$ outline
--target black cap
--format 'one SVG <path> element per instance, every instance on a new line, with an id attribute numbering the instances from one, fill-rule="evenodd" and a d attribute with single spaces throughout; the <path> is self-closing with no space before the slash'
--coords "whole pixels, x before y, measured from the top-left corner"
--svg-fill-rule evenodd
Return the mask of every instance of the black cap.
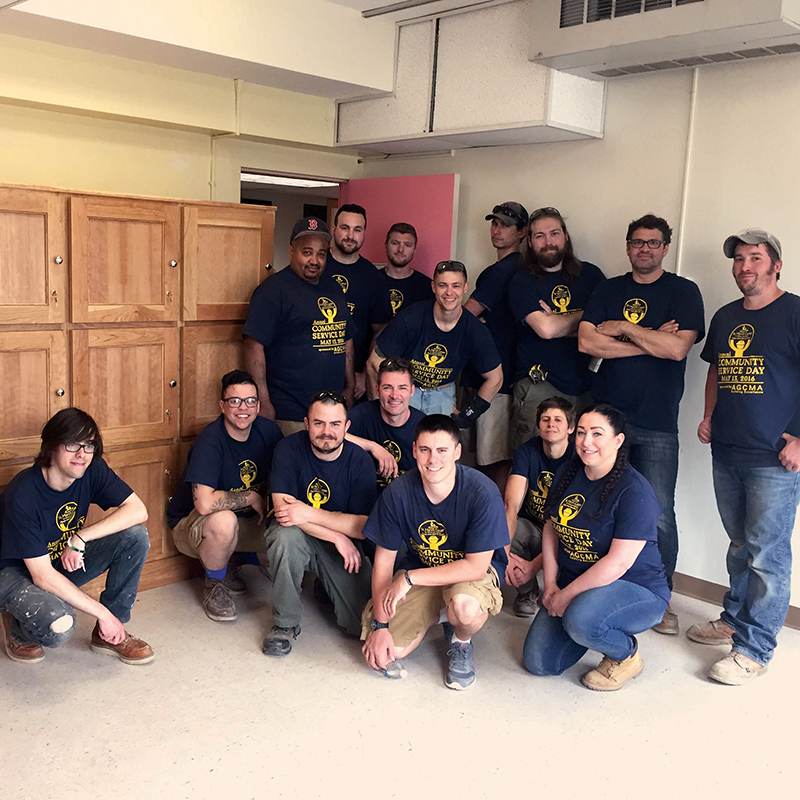
<path id="1" fill-rule="evenodd" d="M 494 207 L 491 214 L 485 217 L 486 221 L 497 218 L 508 225 L 513 225 L 519 227 L 524 227 L 528 225 L 528 213 L 522 205 L 516 202 L 508 201 Z"/>
<path id="2" fill-rule="evenodd" d="M 308 235 L 318 235 L 330 243 L 331 237 L 327 224 L 323 221 L 314 217 L 307 217 L 301 219 L 296 222 L 292 229 L 290 237 L 290 244 L 297 238 Z"/>

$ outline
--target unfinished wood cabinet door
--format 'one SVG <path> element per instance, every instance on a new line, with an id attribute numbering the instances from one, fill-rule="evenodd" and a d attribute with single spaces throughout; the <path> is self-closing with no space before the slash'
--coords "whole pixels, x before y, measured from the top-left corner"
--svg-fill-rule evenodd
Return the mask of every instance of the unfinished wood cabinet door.
<path id="1" fill-rule="evenodd" d="M 71 253 L 71 306 L 73 322 L 169 321 L 179 319 L 179 204 L 131 199 L 75 196 L 70 199 Z"/>
<path id="2" fill-rule="evenodd" d="M 236 320 L 245 318 L 250 297 L 255 288 L 269 274 L 265 268 L 272 262 L 275 209 L 271 207 L 246 207 L 183 206 L 183 239 L 184 255 L 183 284 L 183 320 Z"/>
<path id="3" fill-rule="evenodd" d="M 73 402 L 95 417 L 107 445 L 123 445 L 176 438 L 179 401 L 177 384 L 178 372 L 178 328 L 139 328 L 75 330 L 71 331 L 73 362 Z"/>
<path id="4" fill-rule="evenodd" d="M 4 331 L 0 332 L 0 438 L 0 460 L 34 456 L 39 452 L 41 428 L 53 414 L 69 405 L 70 395 L 66 333 L 62 331 Z"/>
<path id="5" fill-rule="evenodd" d="M 176 475 L 178 455 L 177 445 L 164 445 L 128 450 L 105 451 L 104 458 L 108 464 L 120 478 L 128 484 L 144 503 L 148 512 L 148 520 L 145 524 L 148 529 L 151 545 L 148 562 L 177 554 L 166 520 L 166 507 L 179 475 Z M 91 524 L 104 516 L 106 512 L 93 505 L 87 517 L 86 525 Z"/>
<path id="6" fill-rule="evenodd" d="M 183 327 L 182 368 L 182 401 L 181 436 L 194 436 L 219 415 L 219 401 L 222 376 L 233 369 L 245 369 L 241 335 L 242 324 Z"/>
<path id="7" fill-rule="evenodd" d="M 0 187 L 0 324 L 64 322 L 66 318 L 68 254 L 66 250 L 66 199 L 57 193 Z"/>

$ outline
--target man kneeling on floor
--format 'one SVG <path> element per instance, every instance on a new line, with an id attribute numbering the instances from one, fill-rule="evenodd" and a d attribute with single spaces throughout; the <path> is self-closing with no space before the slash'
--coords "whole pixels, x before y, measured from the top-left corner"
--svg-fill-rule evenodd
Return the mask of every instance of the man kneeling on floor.
<path id="1" fill-rule="evenodd" d="M 306 429 L 286 437 L 275 450 L 270 486 L 276 518 L 265 534 L 270 577 L 273 583 L 272 599 L 274 627 L 264 641 L 262 651 L 267 656 L 285 656 L 291 652 L 293 640 L 299 635 L 303 608 L 300 596 L 305 570 L 313 571 L 332 604 L 337 622 L 348 634 L 359 636 L 361 611 L 369 596 L 371 565 L 361 549 L 362 530 L 376 500 L 377 488 L 373 461 L 366 452 L 344 438 L 349 426 L 345 397 L 337 392 L 320 391 L 311 398 L 305 422 Z"/>
<path id="2" fill-rule="evenodd" d="M 495 483 L 477 471 L 456 463 L 462 453 L 458 426 L 450 417 L 436 413 L 420 421 L 415 430 L 414 455 L 418 467 L 399 477 L 384 491 L 364 530 L 365 537 L 377 544 L 373 570 L 372 599 L 365 608 L 362 618 L 363 651 L 368 665 L 390 677 L 406 677 L 405 665 L 400 661 L 418 647 L 429 628 L 442 620 L 450 661 L 445 684 L 453 690 L 468 689 L 475 681 L 472 636 L 503 607 L 499 576 L 505 575 L 507 559 L 504 547 L 510 543 L 503 502 Z M 398 572 L 394 572 L 395 556 L 404 540 L 409 547 Z"/>
<path id="3" fill-rule="evenodd" d="M 276 423 L 259 416 L 260 405 L 256 383 L 250 374 L 240 369 L 223 375 L 219 417 L 203 429 L 190 450 L 183 474 L 168 508 L 167 517 L 177 549 L 183 554 L 200 559 L 205 569 L 204 610 L 211 620 L 225 622 L 237 620 L 237 613 L 233 596 L 244 594 L 246 586 L 237 573 L 239 566 L 250 561 L 258 563 L 254 553 L 263 550 L 267 504 L 265 499 L 273 452 L 282 435 Z"/>
<path id="4" fill-rule="evenodd" d="M 75 608 L 98 619 L 91 636 L 91 649 L 97 653 L 115 656 L 126 664 L 144 664 L 155 658 L 150 645 L 125 632 L 136 597 L 141 572 L 149 549 L 146 508 L 138 496 L 102 460 L 103 444 L 97 425 L 89 415 L 76 408 L 67 408 L 52 416 L 41 433 L 42 444 L 33 466 L 18 473 L 0 496 L 0 602 L 8 657 L 20 663 L 37 663 L 45 658 L 43 647 L 58 647 L 67 641 L 75 630 Z M 98 602 L 77 588 L 107 572 L 105 588 Z M 95 523 L 83 527 L 91 503 L 112 512 Z"/>

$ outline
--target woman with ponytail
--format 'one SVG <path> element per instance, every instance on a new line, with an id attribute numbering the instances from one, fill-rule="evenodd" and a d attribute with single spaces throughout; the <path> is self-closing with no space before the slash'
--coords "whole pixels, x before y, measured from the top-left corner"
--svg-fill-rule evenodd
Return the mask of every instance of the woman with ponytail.
<path id="1" fill-rule="evenodd" d="M 610 405 L 600 404 L 584 410 L 576 427 L 576 456 L 558 471 L 546 504 L 543 537 L 544 590 L 541 607 L 529 631 L 524 646 L 524 664 L 535 675 L 559 675 L 577 662 L 590 648 L 604 654 L 600 664 L 581 678 L 585 687 L 600 691 L 614 691 L 642 672 L 643 664 L 635 635 L 659 623 L 671 597 L 657 545 L 657 522 L 660 510 L 649 482 L 627 463 L 623 415 Z"/>

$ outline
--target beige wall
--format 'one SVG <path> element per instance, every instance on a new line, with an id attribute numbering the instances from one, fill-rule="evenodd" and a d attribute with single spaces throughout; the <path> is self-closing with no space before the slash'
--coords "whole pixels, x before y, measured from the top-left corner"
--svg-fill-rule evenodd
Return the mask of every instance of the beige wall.
<path id="1" fill-rule="evenodd" d="M 720 246 L 727 235 L 750 225 L 766 226 L 782 239 L 787 257 L 782 287 L 800 294 L 800 257 L 800 232 L 793 226 L 800 175 L 800 152 L 796 145 L 800 114 L 800 59 L 790 57 L 704 69 L 698 71 L 694 121 L 690 137 L 693 75 L 688 70 L 609 83 L 604 140 L 458 151 L 454 156 L 367 162 L 364 177 L 455 172 L 460 174 L 460 207 L 456 257 L 465 261 L 473 278 L 494 258 L 484 217 L 501 200 L 519 200 L 530 210 L 543 205 L 556 205 L 567 217 L 578 255 L 597 264 L 610 276 L 630 269 L 623 248 L 627 222 L 649 210 L 666 218 L 675 230 L 675 243 L 664 265 L 698 282 L 705 299 L 707 325 L 715 310 L 738 295 Z M 727 579 L 724 562 L 727 539 L 717 514 L 712 486 L 710 450 L 699 444 L 694 433 L 702 414 L 705 368 L 696 345 L 687 359 L 687 386 L 681 412 L 681 465 L 676 506 L 682 546 L 677 569 L 686 574 L 725 585 Z M 793 605 L 800 605 L 800 572 L 794 572 Z M 800 544 L 800 523 L 795 527 L 794 544 Z M 685 226 L 680 214 L 685 202 Z"/>

